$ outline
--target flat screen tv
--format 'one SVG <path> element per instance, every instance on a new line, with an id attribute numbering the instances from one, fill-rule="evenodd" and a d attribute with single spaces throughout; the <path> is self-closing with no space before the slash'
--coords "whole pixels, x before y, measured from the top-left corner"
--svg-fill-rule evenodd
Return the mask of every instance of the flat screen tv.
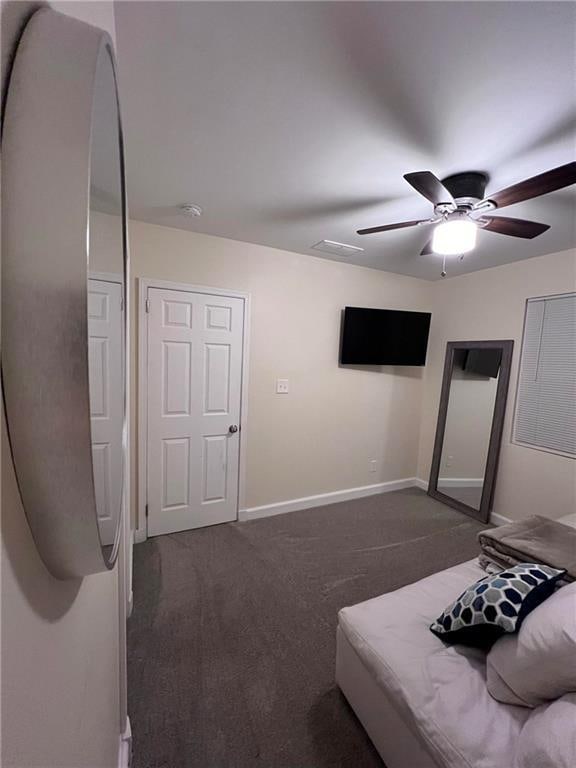
<path id="1" fill-rule="evenodd" d="M 404 311 L 351 307 L 346 307 L 343 313 L 341 335 L 340 364 L 419 366 L 425 365 L 431 313 Z"/>

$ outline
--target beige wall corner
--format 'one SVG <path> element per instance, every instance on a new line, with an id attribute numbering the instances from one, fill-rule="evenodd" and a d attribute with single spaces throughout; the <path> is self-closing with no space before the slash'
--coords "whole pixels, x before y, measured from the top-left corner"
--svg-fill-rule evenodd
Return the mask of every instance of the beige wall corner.
<path id="1" fill-rule="evenodd" d="M 435 433 L 446 342 L 460 340 L 513 339 L 515 343 L 493 512 L 506 518 L 517 519 L 536 514 L 557 518 L 572 512 L 576 504 L 576 463 L 573 459 L 514 444 L 512 440 L 512 428 L 525 307 L 528 298 L 572 291 L 576 290 L 576 251 L 566 251 L 530 259 L 434 283 L 435 290 L 428 363 L 424 383 L 418 469 L 418 478 L 428 481 Z"/>

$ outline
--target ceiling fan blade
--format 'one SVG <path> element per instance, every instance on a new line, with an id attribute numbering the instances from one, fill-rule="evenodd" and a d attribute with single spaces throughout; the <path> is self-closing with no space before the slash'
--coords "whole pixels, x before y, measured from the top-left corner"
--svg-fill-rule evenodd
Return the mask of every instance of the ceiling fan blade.
<path id="1" fill-rule="evenodd" d="M 428 220 L 412 220 L 414 221 L 409 221 L 380 226 L 358 230 L 356 234 L 363 235 L 370 234 L 392 230 L 416 226 L 420 224 L 428 223 Z"/>
<path id="2" fill-rule="evenodd" d="M 479 221 L 483 229 L 502 234 L 520 238 L 531 239 L 541 234 L 550 228 L 548 225 L 530 221 L 505 217 L 491 217 L 483 216 Z"/>
<path id="3" fill-rule="evenodd" d="M 482 202 L 490 201 L 500 208 L 553 192 L 576 183 L 576 162 L 571 162 L 513 185 L 488 196 L 477 206 L 481 208 Z"/>
<path id="4" fill-rule="evenodd" d="M 423 249 L 421 250 L 420 255 L 428 255 L 433 253 L 434 252 L 432 248 L 432 240 L 429 240 L 425 245 Z"/>
<path id="5" fill-rule="evenodd" d="M 453 197 L 436 176 L 429 171 L 407 173 L 403 178 L 417 191 L 435 205 L 443 203 L 455 205 Z"/>

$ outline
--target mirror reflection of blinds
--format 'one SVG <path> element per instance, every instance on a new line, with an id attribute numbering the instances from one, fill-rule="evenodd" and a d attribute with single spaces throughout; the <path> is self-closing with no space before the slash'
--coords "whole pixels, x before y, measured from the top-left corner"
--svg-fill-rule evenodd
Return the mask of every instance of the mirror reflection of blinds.
<path id="1" fill-rule="evenodd" d="M 576 293 L 544 298 L 531 299 L 527 302 L 517 400 L 514 438 L 516 442 L 576 456 Z"/>

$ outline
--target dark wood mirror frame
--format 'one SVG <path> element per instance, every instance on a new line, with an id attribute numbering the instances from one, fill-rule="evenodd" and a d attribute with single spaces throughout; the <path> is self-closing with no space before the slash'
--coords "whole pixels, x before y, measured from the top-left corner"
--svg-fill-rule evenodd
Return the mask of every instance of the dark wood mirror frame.
<path id="1" fill-rule="evenodd" d="M 488 522 L 493 499 L 503 426 L 504 422 L 514 341 L 510 340 L 483 341 L 451 341 L 447 343 L 442 385 L 432 463 L 428 489 L 428 495 L 458 510 L 483 522 Z M 500 349 L 502 355 L 494 406 L 480 507 L 476 509 L 438 490 L 438 481 L 446 423 L 450 390 L 455 355 L 456 351 L 469 349 Z"/>

